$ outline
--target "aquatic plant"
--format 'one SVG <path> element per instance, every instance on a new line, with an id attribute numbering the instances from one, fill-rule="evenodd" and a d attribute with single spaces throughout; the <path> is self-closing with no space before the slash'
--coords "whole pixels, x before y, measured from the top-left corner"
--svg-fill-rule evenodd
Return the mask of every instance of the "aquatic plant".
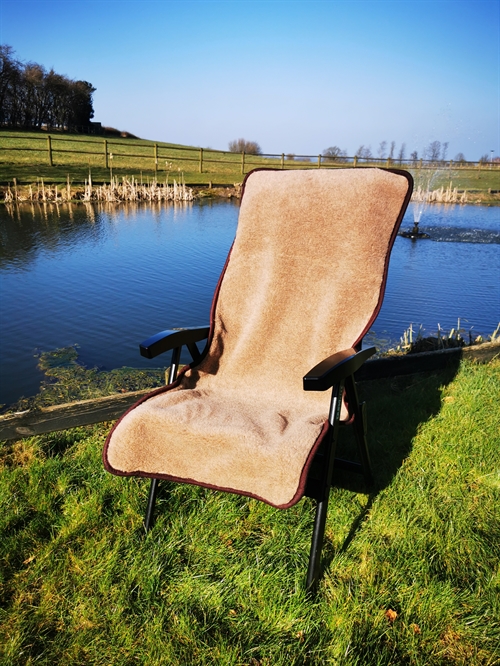
<path id="1" fill-rule="evenodd" d="M 493 342 L 500 338 L 500 322 L 492 334 L 488 336 L 486 341 L 482 335 L 473 336 L 472 327 L 467 334 L 468 341 L 466 341 L 465 330 L 461 324 L 461 319 L 458 317 L 456 329 L 454 326 L 447 334 L 442 328 L 438 322 L 436 335 L 424 336 L 424 327 L 420 325 L 418 331 L 415 331 L 412 324 L 404 331 L 397 346 L 388 350 L 388 353 L 415 353 L 427 351 L 435 351 L 441 349 L 446 349 L 480 344 L 487 341 Z"/>
<path id="2" fill-rule="evenodd" d="M 85 202 L 97 201 L 102 202 L 138 201 L 152 202 L 157 201 L 192 201 L 194 197 L 192 188 L 187 187 L 184 181 L 183 174 L 179 172 L 179 183 L 174 178 L 172 186 L 168 182 L 168 173 L 164 183 L 159 183 L 155 178 L 150 182 L 144 183 L 133 176 L 120 178 L 112 176 L 109 184 L 93 185 L 91 171 L 85 181 L 84 188 L 72 190 L 68 175 L 66 187 L 59 190 L 59 185 L 47 186 L 41 178 L 36 184 L 36 191 L 31 184 L 27 191 L 18 190 L 15 179 L 13 190 L 9 185 L 5 193 L 5 203 L 44 202 L 62 203 L 74 200 L 81 200 Z"/>

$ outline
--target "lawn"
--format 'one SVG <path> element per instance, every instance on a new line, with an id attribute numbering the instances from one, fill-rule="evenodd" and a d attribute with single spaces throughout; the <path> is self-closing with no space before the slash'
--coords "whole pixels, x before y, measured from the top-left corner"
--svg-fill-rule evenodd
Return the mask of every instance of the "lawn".
<path id="1" fill-rule="evenodd" d="M 366 382 L 360 388 L 368 403 L 369 437 L 377 483 L 370 494 L 355 477 L 338 475 L 332 492 L 323 562 L 324 572 L 317 597 L 310 602 L 303 592 L 313 517 L 313 502 L 306 499 L 284 512 L 253 500 L 189 486 L 162 484 L 155 527 L 145 538 L 141 526 L 148 484 L 145 480 L 113 477 L 102 470 L 101 451 L 110 423 L 0 444 L 1 557 L 0 662 L 6 666 L 21 664 L 171 665 L 208 664 L 243 666 L 316 665 L 491 665 L 500 663 L 500 461 L 498 406 L 500 399 L 500 359 L 483 366 L 464 361 L 445 372 Z M 340 449 L 353 445 L 345 432 Z"/>
<path id="2" fill-rule="evenodd" d="M 244 174 L 257 167 L 286 168 L 317 168 L 319 156 L 312 156 L 306 161 L 278 156 L 272 157 L 246 155 L 242 166 L 242 155 L 204 148 L 200 154 L 200 148 L 138 139 L 90 136 L 55 132 L 51 136 L 52 159 L 53 165 L 49 166 L 48 140 L 45 132 L 12 131 L 2 130 L 0 134 L 0 185 L 12 184 L 15 177 L 18 184 L 32 184 L 43 178 L 45 184 L 66 184 L 68 178 L 73 185 L 83 184 L 91 171 L 93 183 L 110 183 L 111 176 L 133 176 L 146 182 L 155 178 L 160 182 L 183 178 L 188 185 L 218 185 L 233 185 L 242 181 Z M 500 191 L 500 168 L 485 164 L 479 169 L 454 166 L 441 167 L 432 181 L 432 189 L 451 186 L 473 193 L 469 201 L 475 201 L 480 197 L 485 203 L 499 203 L 497 194 L 489 194 L 488 190 Z M 415 175 L 417 184 L 420 180 L 418 170 L 407 164 L 399 165 L 396 160 L 391 166 L 406 168 Z M 333 167 L 335 163 L 322 160 L 322 166 Z M 387 166 L 387 162 L 383 161 L 374 165 Z M 105 153 L 108 154 L 107 167 Z M 202 161 L 200 172 L 200 156 Z"/>

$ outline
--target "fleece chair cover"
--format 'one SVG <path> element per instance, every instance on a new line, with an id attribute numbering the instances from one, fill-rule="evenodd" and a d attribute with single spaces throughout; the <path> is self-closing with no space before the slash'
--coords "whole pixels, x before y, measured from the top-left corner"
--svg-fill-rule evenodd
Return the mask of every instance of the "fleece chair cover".
<path id="1" fill-rule="evenodd" d="M 293 504 L 302 496 L 312 456 L 327 433 L 330 392 L 304 392 L 302 378 L 317 363 L 336 352 L 354 347 L 368 330 L 380 309 L 386 280 L 389 255 L 411 191 L 411 178 L 408 173 L 372 168 L 285 171 L 259 170 L 250 173 L 245 182 L 235 240 L 214 296 L 208 343 L 201 360 L 183 370 L 175 382 L 152 393 L 132 407 L 116 424 L 104 446 L 105 469 L 116 474 L 170 479 L 252 496 L 282 509 Z M 344 404 L 342 418 L 349 417 Z"/>

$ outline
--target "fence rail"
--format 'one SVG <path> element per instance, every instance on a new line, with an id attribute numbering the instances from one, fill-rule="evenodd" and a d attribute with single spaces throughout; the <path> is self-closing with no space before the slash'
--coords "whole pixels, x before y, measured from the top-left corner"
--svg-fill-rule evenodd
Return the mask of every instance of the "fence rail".
<path id="1" fill-rule="evenodd" d="M 90 157 L 102 157 L 102 165 L 107 169 L 122 158 L 129 158 L 146 161 L 148 165 L 147 169 L 153 171 L 169 171 L 168 162 L 196 162 L 198 173 L 203 173 L 205 165 L 217 163 L 226 166 L 232 165 L 243 174 L 255 167 L 272 164 L 282 169 L 299 168 L 329 168 L 368 165 L 431 169 L 461 169 L 459 171 L 489 169 L 500 169 L 500 163 L 487 162 L 455 161 L 408 160 L 385 158 L 361 158 L 357 156 L 334 158 L 322 155 L 292 155 L 267 153 L 258 155 L 243 152 L 237 153 L 207 148 L 200 148 L 168 145 L 157 143 L 141 143 L 133 140 L 95 139 L 74 139 L 61 136 L 25 137 L 1 132 L 0 137 L 5 141 L 14 140 L 29 143 L 38 143 L 38 145 L 12 146 L 4 145 L 3 152 L 35 152 L 45 155 L 45 163 L 49 166 L 57 166 L 57 155 L 77 155 L 81 158 Z M 67 143 L 90 144 L 92 149 L 78 150 L 62 146 Z M 141 148 L 142 152 L 121 152 L 131 147 Z M 163 162 L 166 166 L 160 167 Z"/>

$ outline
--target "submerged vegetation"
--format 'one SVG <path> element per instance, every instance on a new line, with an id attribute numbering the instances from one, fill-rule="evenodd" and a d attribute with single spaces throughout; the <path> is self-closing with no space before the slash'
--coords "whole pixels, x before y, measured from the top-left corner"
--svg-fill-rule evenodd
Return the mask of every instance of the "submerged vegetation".
<path id="1" fill-rule="evenodd" d="M 142 369 L 123 367 L 110 370 L 105 370 L 96 367 L 88 368 L 78 360 L 78 345 L 74 345 L 47 352 L 41 352 L 38 358 L 38 368 L 44 375 L 38 395 L 22 399 L 7 408 L 9 412 L 17 412 L 30 409 L 37 409 L 54 405 L 143 389 L 159 387 L 165 383 L 165 368 Z"/>
<path id="2" fill-rule="evenodd" d="M 114 477 L 102 469 L 102 445 L 111 424 L 84 427 L 4 444 L 0 447 L 0 521 L 1 581 L 0 662 L 6 666 L 33 664 L 102 664 L 275 666 L 341 664 L 345 666 L 397 665 L 428 666 L 492 666 L 500 661 L 499 574 L 497 548 L 500 535 L 500 490 L 497 406 L 500 399 L 500 360 L 483 366 L 465 362 L 455 371 L 368 382 L 359 387 L 368 406 L 369 436 L 377 483 L 370 493 L 346 473 L 337 475 L 332 490 L 323 563 L 324 572 L 317 598 L 311 602 L 304 596 L 304 580 L 315 507 L 308 498 L 282 512 L 255 500 L 184 485 L 161 484 L 156 524 L 146 538 L 141 527 L 148 483 L 144 479 Z M 346 431 L 340 449 L 352 446 Z"/>

